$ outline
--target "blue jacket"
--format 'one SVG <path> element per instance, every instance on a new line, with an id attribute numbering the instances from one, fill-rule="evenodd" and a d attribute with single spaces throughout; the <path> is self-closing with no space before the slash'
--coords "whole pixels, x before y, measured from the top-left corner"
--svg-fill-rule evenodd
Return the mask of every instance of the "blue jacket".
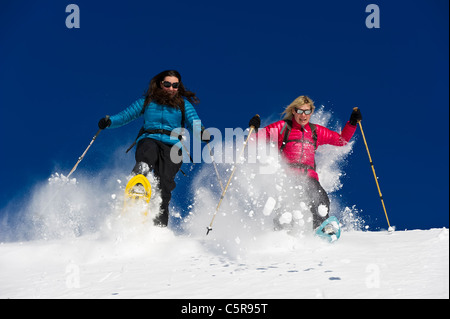
<path id="1" fill-rule="evenodd" d="M 144 117 L 144 130 L 151 130 L 162 129 L 173 132 L 175 136 L 181 134 L 182 111 L 165 105 L 161 105 L 154 102 L 150 102 L 145 109 L 145 113 L 142 113 L 145 98 L 140 98 L 123 111 L 110 117 L 111 123 L 110 128 L 116 128 L 127 124 L 143 115 Z M 194 132 L 194 121 L 200 121 L 200 120 L 194 108 L 190 102 L 185 99 L 185 127 Z M 169 145 L 173 145 L 177 143 L 179 139 L 163 134 L 151 134 L 145 133 L 138 138 L 137 143 L 144 138 L 151 138 L 162 142 Z M 200 122 L 195 122 L 196 131 L 200 129 L 201 126 Z"/>

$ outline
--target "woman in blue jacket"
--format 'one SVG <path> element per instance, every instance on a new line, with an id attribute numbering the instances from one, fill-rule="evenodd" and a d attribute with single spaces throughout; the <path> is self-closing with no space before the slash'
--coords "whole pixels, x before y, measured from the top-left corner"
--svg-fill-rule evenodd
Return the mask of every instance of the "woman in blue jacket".
<path id="1" fill-rule="evenodd" d="M 180 141 L 176 138 L 180 135 L 183 127 L 193 130 L 195 120 L 200 120 L 192 104 L 200 103 L 195 93 L 186 90 L 181 80 L 181 75 L 176 70 L 168 70 L 160 73 L 151 80 L 149 87 L 143 98 L 136 101 L 123 111 L 108 118 L 102 118 L 98 124 L 100 129 L 120 127 L 144 115 L 144 124 L 136 141 L 137 146 L 135 156 L 136 164 L 133 170 L 133 174 L 146 174 L 151 170 L 159 180 L 162 201 L 161 206 L 161 213 L 154 221 L 156 225 L 163 227 L 168 226 L 169 212 L 169 205 L 172 192 L 176 185 L 174 179 L 182 164 L 180 158 L 171 159 L 171 148 Z"/>

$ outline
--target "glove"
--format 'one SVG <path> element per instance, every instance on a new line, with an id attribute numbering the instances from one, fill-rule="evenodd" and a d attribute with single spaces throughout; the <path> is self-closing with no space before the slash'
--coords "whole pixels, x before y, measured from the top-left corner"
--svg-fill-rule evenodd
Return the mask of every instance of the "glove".
<path id="1" fill-rule="evenodd" d="M 201 140 L 206 143 L 209 143 L 211 139 L 211 134 L 206 129 L 202 128 Z"/>
<path id="2" fill-rule="evenodd" d="M 356 126 L 358 122 L 360 122 L 362 120 L 362 116 L 359 107 L 358 109 L 354 109 L 351 115 L 350 119 L 350 123 L 351 125 Z"/>
<path id="3" fill-rule="evenodd" d="M 249 127 L 252 127 L 253 126 L 256 132 L 257 132 L 260 126 L 261 122 L 259 115 L 256 115 L 250 119 L 249 123 Z"/>
<path id="4" fill-rule="evenodd" d="M 103 118 L 99 120 L 98 125 L 99 129 L 103 129 L 102 130 L 110 126 L 111 124 L 111 119 L 110 121 L 109 117 L 104 117 L 106 118 Z"/>

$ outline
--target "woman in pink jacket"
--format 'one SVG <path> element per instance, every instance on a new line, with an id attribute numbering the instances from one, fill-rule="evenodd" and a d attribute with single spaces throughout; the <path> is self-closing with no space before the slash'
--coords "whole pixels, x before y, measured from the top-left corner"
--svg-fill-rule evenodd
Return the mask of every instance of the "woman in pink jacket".
<path id="1" fill-rule="evenodd" d="M 355 132 L 357 123 L 362 117 L 359 109 L 354 111 L 340 134 L 319 125 L 310 123 L 310 118 L 314 111 L 315 107 L 313 102 L 308 96 L 300 96 L 291 103 L 284 111 L 284 119 L 271 124 L 265 127 L 266 140 L 278 141 L 278 148 L 291 169 L 297 185 L 301 185 L 306 194 L 302 194 L 308 198 L 310 208 L 313 218 L 313 225 L 314 229 L 320 226 L 329 216 L 330 201 L 327 194 L 319 182 L 319 178 L 316 171 L 315 156 L 316 149 L 321 145 L 328 144 L 338 146 L 344 146 L 349 142 Z M 256 116 L 249 121 L 249 126 L 254 126 L 256 130 L 260 127 L 260 118 Z M 276 134 L 275 139 L 271 135 Z M 278 228 L 282 225 L 274 225 Z"/>

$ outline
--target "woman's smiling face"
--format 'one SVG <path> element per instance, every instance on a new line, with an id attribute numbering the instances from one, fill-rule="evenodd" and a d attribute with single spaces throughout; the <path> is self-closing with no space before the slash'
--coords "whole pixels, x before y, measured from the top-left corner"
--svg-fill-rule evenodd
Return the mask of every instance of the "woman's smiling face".
<path id="1" fill-rule="evenodd" d="M 167 92 L 169 92 L 172 96 L 176 94 L 178 91 L 179 80 L 177 77 L 173 76 L 166 76 L 162 82 L 161 84 L 161 88 Z M 167 87 L 163 84 L 170 83 L 166 85 L 171 85 Z"/>
<path id="2" fill-rule="evenodd" d="M 312 109 L 310 105 L 309 104 L 305 104 L 292 110 L 292 113 L 296 122 L 302 126 L 304 126 L 308 124 L 312 114 Z M 308 113 L 310 114 L 305 114 Z"/>

